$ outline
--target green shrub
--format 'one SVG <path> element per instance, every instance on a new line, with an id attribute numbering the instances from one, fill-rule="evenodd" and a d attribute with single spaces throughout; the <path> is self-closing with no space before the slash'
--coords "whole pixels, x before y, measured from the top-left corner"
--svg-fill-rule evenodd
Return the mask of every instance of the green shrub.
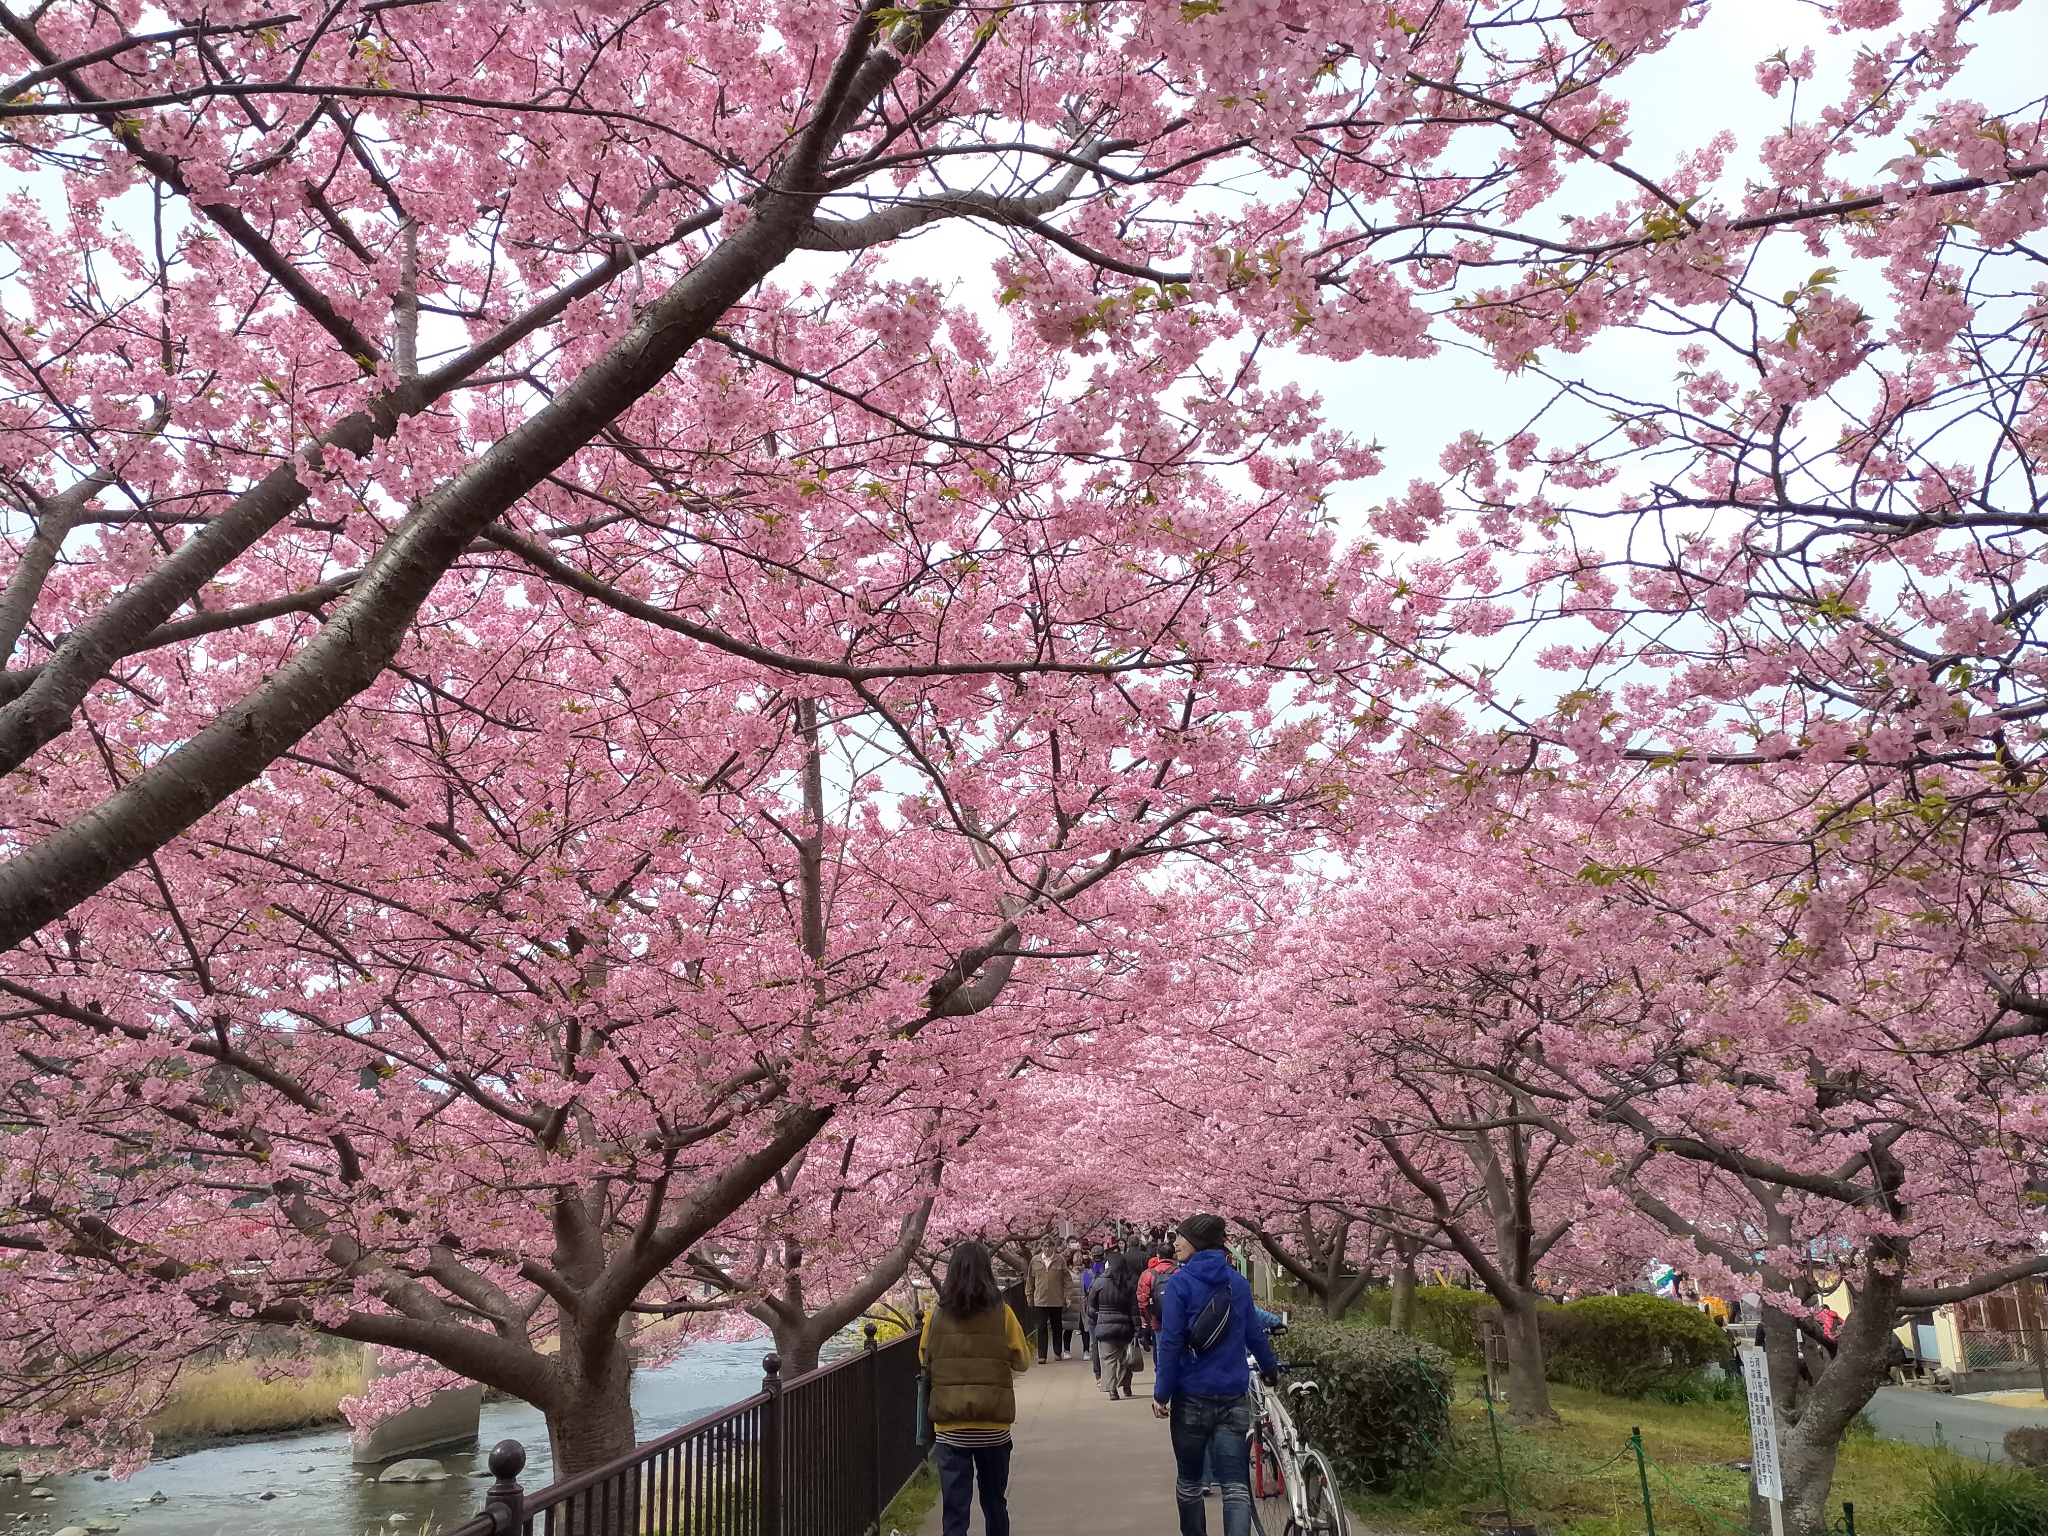
<path id="1" fill-rule="evenodd" d="M 1638 1398 L 1653 1390 L 1674 1386 L 1697 1374 L 1703 1365 L 1723 1359 L 1729 1353 L 1725 1334 L 1707 1316 L 1683 1304 L 1647 1294 L 1590 1297 L 1539 1312 L 1547 1375 L 1553 1381 L 1615 1396 Z"/>
<path id="2" fill-rule="evenodd" d="M 1287 1398 L 1305 1439 L 1327 1452 L 1345 1488 L 1385 1490 L 1406 1470 L 1422 1466 L 1431 1456 L 1430 1445 L 1445 1446 L 1451 1429 L 1447 1400 L 1453 1389 L 1451 1362 L 1445 1352 L 1413 1337 L 1381 1329 L 1339 1324 L 1298 1314 L 1289 1333 L 1276 1343 L 1285 1357 L 1303 1362 L 1319 1391 Z"/>
<path id="3" fill-rule="evenodd" d="M 1936 1470 L 1920 1510 L 1927 1526 L 1937 1536 L 2048 1536 L 2048 1486 L 2031 1472 L 2008 1466 L 1964 1462 Z"/>
<path id="4" fill-rule="evenodd" d="M 1440 1285 L 1417 1285 L 1408 1333 L 1439 1348 L 1457 1360 L 1476 1361 L 1482 1359 L 1481 1322 L 1500 1318 L 1498 1306 L 1487 1292 Z M 1391 1290 L 1383 1286 L 1370 1290 L 1350 1315 L 1378 1328 L 1389 1327 L 1391 1312 Z"/>

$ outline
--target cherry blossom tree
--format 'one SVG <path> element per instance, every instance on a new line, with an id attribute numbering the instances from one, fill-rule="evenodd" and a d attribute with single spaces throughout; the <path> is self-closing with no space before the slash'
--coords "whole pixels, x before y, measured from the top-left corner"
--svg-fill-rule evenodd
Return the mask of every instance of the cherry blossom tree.
<path id="1" fill-rule="evenodd" d="M 378 682 L 453 589 L 552 584 L 782 675 L 862 688 L 896 677 L 1134 676 L 1204 665 L 1207 641 L 1118 630 L 1121 523 L 1174 523 L 1197 567 L 1258 536 L 1196 517 L 1189 478 L 1228 462 L 1270 491 L 1313 500 L 1372 456 L 1316 431 L 1311 400 L 1260 376 L 1261 351 L 1425 356 L 1449 241 L 1492 212 L 1518 218 L 1556 192 L 1559 160 L 1608 164 L 1626 118 L 1606 83 L 1686 20 L 1678 0 L 1553 14 L 1417 4 L 1236 17 L 1222 5 L 836 6 L 770 2 L 647 12 L 603 0 L 505 15 L 494 5 L 350 0 L 306 14 L 232 11 L 161 25 L 80 0 L 0 13 L 3 151 L 23 182 L 0 236 L 9 299 L 4 402 L 10 567 L 1 594 L 0 766 L 37 790 L 9 817 L 0 936 L 14 944 L 166 846 Z M 1076 467 L 1058 515 L 1009 547 L 933 504 L 1049 451 Z M 948 231 L 994 258 L 991 284 L 958 292 L 894 269 L 892 250 Z M 59 770 L 91 723 L 134 741 L 132 767 L 89 788 Z M 1099 571 L 1055 577 L 1046 561 L 1101 538 Z M 1399 588 L 1332 624 L 1399 625 Z M 858 405 L 842 432 L 807 432 L 824 402 Z M 918 467 L 909 484 L 866 469 L 889 458 Z M 1047 353 L 1076 363 L 1056 381 L 1034 362 Z"/>
<path id="2" fill-rule="evenodd" d="M 1454 771 L 1537 764 L 1549 750 L 1595 774 L 1622 763 L 1673 773 L 1711 764 L 1786 776 L 1810 797 L 1809 815 L 1777 824 L 1796 843 L 1874 815 L 1893 828 L 1892 860 L 1945 859 L 1961 839 L 1993 878 L 2035 878 L 2041 822 L 2041 464 L 2046 432 L 2037 236 L 2048 216 L 2044 99 L 1972 100 L 1981 37 L 1996 51 L 2024 32 L 2014 3 L 1891 3 L 1826 7 L 1835 40 L 1758 58 L 1753 101 L 1781 120 L 1748 158 L 1732 132 L 1713 132 L 1675 169 L 1617 159 L 1634 184 L 1556 228 L 1502 221 L 1471 233 L 1461 258 L 1495 263 L 1540 246 L 1545 264 L 1511 270 L 1459 319 L 1472 343 L 1550 392 L 1527 419 L 1447 433 L 1439 477 L 1416 481 L 1374 514 L 1380 537 L 1417 548 L 1415 575 L 1464 639 L 1418 657 L 1460 696 L 1426 726 L 1440 763 Z M 2008 1009 L 2040 1027 L 2033 994 L 1995 981 Z M 1648 331 L 1660 344 L 1616 367 L 1614 344 Z"/>
<path id="3" fill-rule="evenodd" d="M 515 602 L 466 596 L 394 672 L 221 811 L 9 957 L 4 1192 L 9 1298 L 24 1326 L 8 1344 L 12 1440 L 118 1450 L 178 1359 L 256 1322 L 402 1349 L 541 1406 L 564 1470 L 596 1464 L 629 1446 L 632 1325 L 731 1301 L 702 1291 L 720 1256 L 765 1240 L 782 1272 L 734 1278 L 803 1342 L 892 1276 L 871 1256 L 857 1277 L 804 1278 L 832 1239 L 833 1145 L 894 1149 L 882 1169 L 930 1167 L 933 1116 L 981 1105 L 1038 1046 L 1047 980 L 1152 921 L 1161 894 L 1140 873 L 1264 860 L 1314 835 L 1325 731 L 1259 723 L 1243 671 L 1217 668 L 1167 698 L 1133 678 L 1105 721 L 1092 688 L 981 680 L 820 697 L 765 677 L 750 661 L 691 671 L 689 640 L 552 587 Z"/>
<path id="4" fill-rule="evenodd" d="M 1523 924 L 1548 937 L 1551 914 L 1519 905 L 1496 866 L 1426 852 L 1415 842 L 1375 849 L 1385 871 L 1333 896 L 1276 943 L 1257 983 L 1231 1007 L 1228 1029 L 1247 1056 L 1276 1062 L 1274 1091 L 1292 1100 L 1291 1117 L 1329 1143 L 1349 1146 L 1346 1186 L 1323 1197 L 1337 1221 L 1363 1222 L 1399 1240 L 1409 1260 L 1425 1249 L 1455 1253 L 1499 1304 L 1508 1353 L 1509 1414 L 1528 1423 L 1552 1418 L 1537 1318 L 1541 1276 L 1560 1274 L 1561 1249 L 1591 1206 L 1569 1136 L 1522 1089 L 1515 1067 L 1529 1035 L 1547 1026 L 1572 1028 L 1572 1007 L 1605 997 L 1576 978 L 1552 988 L 1551 963 Z"/>
<path id="5" fill-rule="evenodd" d="M 1291 1089 L 1329 1125 L 1380 1139 L 1390 1159 L 1409 1162 L 1444 1235 L 1491 1289 L 1523 1249 L 1546 1248 L 1561 1274 L 1659 1257 L 1763 1299 L 1783 1412 L 1788 1529 L 1822 1532 L 1839 1438 L 1885 1378 L 1893 1331 L 1908 1311 L 1975 1296 L 2047 1268 L 2033 1186 L 2048 1084 L 2027 1034 L 2004 1029 L 1979 968 L 2019 968 L 2037 948 L 2041 910 L 2025 883 L 1985 884 L 1966 859 L 1894 867 L 1882 880 L 1853 836 L 1799 851 L 1778 823 L 1805 813 L 1806 794 L 1701 775 L 1687 795 L 1654 799 L 1605 786 L 1524 784 L 1463 826 L 1445 818 L 1381 849 L 1390 862 L 1275 945 L 1269 975 L 1230 1010 L 1252 1056 L 1281 1039 L 1319 1064 Z M 1838 1282 L 1851 1296 L 1847 1322 L 1830 1336 L 1817 1311 Z M 1520 1203 L 1514 1136 L 1545 1166 Z M 1496 1151 L 1498 1178 L 1471 1149 L 1483 1135 Z M 1873 819 L 1866 836 L 1887 843 L 1890 831 Z"/>
<path id="6" fill-rule="evenodd" d="M 705 1251 L 692 1255 L 691 1268 L 714 1289 L 768 1329 L 785 1374 L 794 1375 L 817 1368 L 823 1346 L 883 1300 L 910 1271 L 923 1246 L 936 1198 L 932 1163 L 873 1155 L 876 1133 L 828 1135 L 808 1146 L 718 1234 L 719 1246 L 733 1250 L 724 1261 Z M 909 1143 L 914 1154 L 927 1137 Z"/>
<path id="7" fill-rule="evenodd" d="M 803 1354 L 922 1240 L 1216 1192 L 1113 1136 L 1117 1106 L 1154 1099 L 1231 1144 L 1332 1163 L 1239 1215 L 1309 1214 L 1325 1273 L 1340 1219 L 1457 1250 L 1504 1300 L 1521 1413 L 1544 1411 L 1529 1297 L 1578 1211 L 1751 1268 L 1796 1326 L 1801 1243 L 1848 1209 L 1873 1342 L 1890 1308 L 2033 1264 L 2008 1177 L 2034 1143 L 2031 839 L 2038 837 L 2040 306 L 2025 274 L 2048 201 L 2040 117 L 1942 97 L 2003 0 L 1840 4 L 1836 24 L 1876 36 L 1817 114 L 1804 58 L 1764 61 L 1790 116 L 1747 186 L 1718 137 L 1674 169 L 1633 159 L 1618 77 L 1699 14 L 1674 0 L 1556 9 L 1302 4 L 541 6 L 343 0 L 303 16 L 232 4 L 185 20 L 78 1 L 0 8 L 0 151 L 20 185 L 0 217 L 0 771 L 0 987 L 12 1000 L 0 1084 L 0 1243 L 9 1247 L 6 1438 L 134 1458 L 133 1423 L 189 1349 L 266 1322 L 402 1350 L 540 1405 L 566 1472 L 626 1448 L 635 1327 L 744 1302 Z M 1421 359 L 1450 339 L 1558 381 L 1557 426 L 1470 431 L 1344 550 L 1330 501 L 1379 462 L 1269 368 L 1273 354 Z M 1387 877 L 1252 959 L 1244 893 L 1395 814 L 1383 769 L 1442 814 L 1366 867 L 1430 872 L 1430 902 Z M 1574 365 L 1604 332 L 1684 333 L 1670 398 L 1625 400 Z M 1839 1352 L 1792 1439 L 1804 1523 L 1869 1355 Z M 1570 687 L 1555 708 L 1517 705 L 1483 646 L 1528 634 Z M 1125 1149 L 1100 1175 L 1063 1157 L 1060 1129 Z M 869 1200 L 894 1211 L 880 1243 L 839 1241 Z M 1759 1188 L 1792 1224 L 1759 1260 Z"/>

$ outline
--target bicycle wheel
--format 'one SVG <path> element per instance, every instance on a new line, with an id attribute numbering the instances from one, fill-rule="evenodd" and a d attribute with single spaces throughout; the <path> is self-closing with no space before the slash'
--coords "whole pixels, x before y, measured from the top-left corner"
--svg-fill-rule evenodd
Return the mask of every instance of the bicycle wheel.
<path id="1" fill-rule="evenodd" d="M 1260 1536 L 1294 1536 L 1289 1497 L 1280 1461 L 1277 1455 L 1271 1424 L 1256 1425 L 1250 1439 L 1250 1478 L 1254 1527 Z"/>
<path id="2" fill-rule="evenodd" d="M 1348 1524 L 1335 1473 L 1326 1456 L 1320 1450 L 1308 1449 L 1303 1452 L 1299 1470 L 1308 1525 L 1299 1536 L 1348 1536 Z"/>

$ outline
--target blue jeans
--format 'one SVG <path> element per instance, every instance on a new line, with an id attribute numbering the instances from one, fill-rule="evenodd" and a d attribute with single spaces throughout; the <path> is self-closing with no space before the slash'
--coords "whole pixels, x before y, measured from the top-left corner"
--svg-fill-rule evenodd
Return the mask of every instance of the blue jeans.
<path id="1" fill-rule="evenodd" d="M 1223 1536 L 1250 1536 L 1251 1520 L 1248 1437 L 1252 1426 L 1253 1411 L 1249 1394 L 1233 1396 L 1174 1396 L 1168 1427 L 1177 1465 L 1175 1496 L 1182 1536 L 1207 1536 L 1202 1487 L 1206 1460 L 1212 1464 L 1220 1488 L 1223 1511 Z"/>
<path id="2" fill-rule="evenodd" d="M 966 1449 L 939 1443 L 932 1450 L 941 1489 L 942 1536 L 967 1536 L 974 1485 L 979 1481 L 979 1496 L 987 1536 L 1010 1536 L 1010 1522 L 1006 1499 L 1012 1450 L 1012 1444 Z"/>

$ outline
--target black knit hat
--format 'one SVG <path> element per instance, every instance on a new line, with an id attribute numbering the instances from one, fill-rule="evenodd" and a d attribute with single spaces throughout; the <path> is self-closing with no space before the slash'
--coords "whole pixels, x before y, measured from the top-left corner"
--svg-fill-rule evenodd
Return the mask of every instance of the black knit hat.
<path id="1" fill-rule="evenodd" d="M 1226 1228 L 1224 1220 L 1219 1216 L 1208 1213 L 1198 1213 L 1188 1217 L 1179 1224 L 1177 1231 L 1196 1250 L 1221 1249 L 1225 1246 Z"/>

